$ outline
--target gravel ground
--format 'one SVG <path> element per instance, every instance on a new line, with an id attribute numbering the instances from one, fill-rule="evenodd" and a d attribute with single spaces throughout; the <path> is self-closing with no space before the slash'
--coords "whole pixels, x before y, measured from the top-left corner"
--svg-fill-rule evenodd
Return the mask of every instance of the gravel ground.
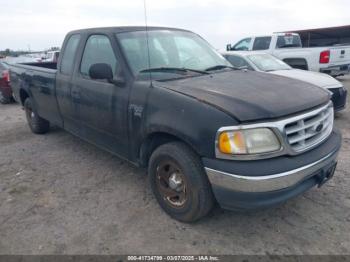
<path id="1" fill-rule="evenodd" d="M 336 125 L 343 131 L 343 144 L 339 159 L 338 169 L 333 179 L 320 189 L 313 189 L 301 196 L 275 208 L 249 213 L 238 213 L 226 211 L 216 208 L 210 216 L 194 224 L 184 224 L 171 219 L 160 208 L 151 194 L 144 171 L 133 167 L 127 163 L 59 129 L 55 129 L 47 135 L 41 136 L 32 134 L 26 124 L 24 114 L 18 104 L 0 105 L 0 254 L 195 254 L 350 254 L 350 198 L 349 194 L 350 182 L 350 115 L 349 108 L 336 116 Z M 340 80 L 350 89 L 350 78 L 344 78 Z"/>

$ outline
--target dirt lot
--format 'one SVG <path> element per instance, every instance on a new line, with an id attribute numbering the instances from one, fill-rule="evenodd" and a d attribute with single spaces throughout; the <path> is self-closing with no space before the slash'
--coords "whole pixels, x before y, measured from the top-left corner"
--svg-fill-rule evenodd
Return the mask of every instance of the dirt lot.
<path id="1" fill-rule="evenodd" d="M 194 224 L 183 224 L 171 219 L 161 210 L 150 192 L 144 170 L 138 170 L 125 162 L 59 129 L 55 129 L 49 134 L 42 136 L 32 134 L 26 124 L 23 111 L 17 104 L 0 105 L 0 254 L 182 254 L 350 254 L 350 112 L 349 108 L 337 116 L 336 125 L 343 131 L 343 146 L 339 158 L 339 164 L 334 179 L 320 189 L 315 189 L 276 208 L 250 213 L 234 213 L 216 208 L 210 216 Z M 350 91 L 350 78 L 342 78 L 344 83 Z"/>

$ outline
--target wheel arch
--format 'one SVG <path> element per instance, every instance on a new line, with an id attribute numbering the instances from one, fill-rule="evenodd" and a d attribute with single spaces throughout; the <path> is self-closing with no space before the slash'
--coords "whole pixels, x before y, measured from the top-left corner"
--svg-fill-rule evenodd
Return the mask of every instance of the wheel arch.
<path id="1" fill-rule="evenodd" d="M 28 93 L 25 89 L 21 88 L 19 92 L 20 100 L 22 106 L 23 106 L 25 101 L 29 96 L 30 98 L 29 91 Z"/>
<path id="2" fill-rule="evenodd" d="M 297 57 L 295 58 L 284 58 L 283 61 L 292 67 L 295 68 L 306 70 L 309 70 L 309 68 L 307 60 L 305 58 L 301 58 Z"/>
<path id="3" fill-rule="evenodd" d="M 139 153 L 139 160 L 140 164 L 142 167 L 146 167 L 148 165 L 148 161 L 155 149 L 164 144 L 175 141 L 181 142 L 185 144 L 191 149 L 195 152 L 198 153 L 198 151 L 195 147 L 193 143 L 190 142 L 190 140 L 180 135 L 173 132 L 159 130 L 148 134 L 143 140 L 140 146 L 138 151 Z"/>

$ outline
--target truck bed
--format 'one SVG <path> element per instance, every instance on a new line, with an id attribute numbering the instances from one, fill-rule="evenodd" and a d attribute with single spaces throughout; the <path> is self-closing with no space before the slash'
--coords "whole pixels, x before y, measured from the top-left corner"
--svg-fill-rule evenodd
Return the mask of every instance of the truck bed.
<path id="1" fill-rule="evenodd" d="M 11 84 L 16 100 L 22 104 L 24 103 L 25 98 L 20 90 L 24 90 L 33 97 L 36 101 L 40 101 L 37 106 L 37 113 L 42 117 L 46 119 L 52 119 L 53 123 L 61 125 L 62 120 L 58 118 L 59 114 L 58 106 L 56 98 L 56 81 L 57 63 L 49 62 L 42 62 L 40 63 L 26 63 L 10 64 L 10 70 Z"/>
<path id="2" fill-rule="evenodd" d="M 57 62 L 34 62 L 30 63 L 20 63 L 21 65 L 25 65 L 37 67 L 49 69 L 53 69 L 56 70 L 57 68 Z"/>
<path id="3" fill-rule="evenodd" d="M 21 68 L 27 70 L 31 70 L 48 72 L 55 73 L 57 69 L 57 62 L 32 62 L 30 63 L 17 63 L 9 64 L 11 68 Z M 51 71 L 46 71 L 49 70 Z"/>

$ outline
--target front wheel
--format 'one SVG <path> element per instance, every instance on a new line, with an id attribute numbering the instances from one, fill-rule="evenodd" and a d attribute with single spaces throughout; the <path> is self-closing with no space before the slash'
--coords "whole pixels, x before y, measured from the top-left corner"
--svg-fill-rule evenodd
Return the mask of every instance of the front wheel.
<path id="1" fill-rule="evenodd" d="M 162 145 L 155 150 L 150 159 L 148 171 L 150 184 L 153 192 L 160 206 L 172 217 L 183 222 L 193 222 L 207 215 L 214 205 L 214 199 L 208 179 L 205 173 L 201 162 L 198 156 L 185 144 L 178 142 L 173 142 Z"/>
<path id="2" fill-rule="evenodd" d="M 50 122 L 40 117 L 37 113 L 30 98 L 27 98 L 24 103 L 24 107 L 28 124 L 32 132 L 36 134 L 43 134 L 48 132 L 50 128 Z"/>

